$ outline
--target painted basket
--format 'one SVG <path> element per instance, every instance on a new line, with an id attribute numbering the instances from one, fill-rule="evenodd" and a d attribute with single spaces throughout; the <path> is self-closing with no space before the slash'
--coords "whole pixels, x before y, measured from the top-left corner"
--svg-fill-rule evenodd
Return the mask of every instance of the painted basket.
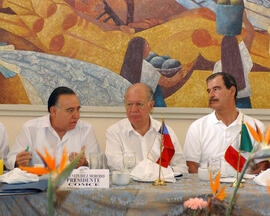
<path id="1" fill-rule="evenodd" d="M 216 7 L 216 25 L 217 33 L 222 35 L 229 36 L 233 36 L 241 34 L 242 26 L 242 19 L 244 7 L 243 5 L 227 5 L 217 4 Z"/>

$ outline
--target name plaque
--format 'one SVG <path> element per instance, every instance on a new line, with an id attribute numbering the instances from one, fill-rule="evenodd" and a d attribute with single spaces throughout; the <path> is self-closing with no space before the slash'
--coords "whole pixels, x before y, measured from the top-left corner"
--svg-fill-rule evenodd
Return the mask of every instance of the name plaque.
<path id="1" fill-rule="evenodd" d="M 109 170 L 107 169 L 90 169 L 87 167 L 82 166 L 77 169 L 74 169 L 70 175 L 65 181 L 62 185 L 60 189 L 67 189 L 80 188 L 84 189 L 89 188 L 109 188 Z"/>

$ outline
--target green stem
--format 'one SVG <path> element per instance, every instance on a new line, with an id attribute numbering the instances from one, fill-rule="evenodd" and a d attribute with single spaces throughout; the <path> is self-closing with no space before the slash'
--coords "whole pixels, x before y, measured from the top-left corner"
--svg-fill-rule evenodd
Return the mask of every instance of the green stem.
<path id="1" fill-rule="evenodd" d="M 48 183 L 47 197 L 48 203 L 48 214 L 49 216 L 53 216 L 54 212 L 52 211 L 54 210 L 53 207 L 53 190 L 52 177 L 50 173 Z"/>

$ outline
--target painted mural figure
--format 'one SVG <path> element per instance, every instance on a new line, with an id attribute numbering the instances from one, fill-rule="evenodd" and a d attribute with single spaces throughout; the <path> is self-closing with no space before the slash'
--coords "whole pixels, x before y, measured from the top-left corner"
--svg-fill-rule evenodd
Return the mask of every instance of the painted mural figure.
<path id="1" fill-rule="evenodd" d="M 183 74 L 180 70 L 175 73 L 172 77 L 167 77 L 159 73 L 159 71 L 147 61 L 145 60 L 148 56 L 150 51 L 150 47 L 148 42 L 144 38 L 140 37 L 134 37 L 129 41 L 127 50 L 124 59 L 120 74 L 123 77 L 133 84 L 141 82 L 150 86 L 155 94 L 154 96 L 155 102 L 158 106 L 166 106 L 162 93 L 159 86 L 167 87 L 168 88 L 174 86 L 183 79 Z"/>
<path id="2" fill-rule="evenodd" d="M 250 83 L 248 75 L 252 69 L 253 65 L 251 57 L 249 53 L 253 40 L 255 32 L 253 27 L 250 23 L 247 18 L 246 12 L 244 10 L 243 17 L 243 22 L 246 28 L 246 33 L 244 38 L 239 45 L 236 36 L 226 36 L 222 39 L 221 50 L 221 60 L 216 63 L 214 67 L 214 73 L 222 71 L 230 74 L 235 77 L 237 84 L 238 90 L 238 94 L 236 104 L 238 108 L 251 108 L 251 103 L 250 99 L 251 93 Z"/>

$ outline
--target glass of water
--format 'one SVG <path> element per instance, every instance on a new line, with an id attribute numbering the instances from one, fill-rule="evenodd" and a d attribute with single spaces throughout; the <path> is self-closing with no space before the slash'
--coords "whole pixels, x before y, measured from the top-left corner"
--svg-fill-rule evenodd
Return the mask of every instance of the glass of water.
<path id="1" fill-rule="evenodd" d="M 210 158 L 208 161 L 208 169 L 211 170 L 212 174 L 213 174 L 213 178 L 217 178 L 216 177 L 221 167 L 221 160 L 217 158 Z"/>
<path id="2" fill-rule="evenodd" d="M 124 152 L 123 155 L 123 161 L 124 169 L 129 171 L 129 172 L 135 167 L 136 163 L 136 157 L 134 152 Z"/>
<path id="3" fill-rule="evenodd" d="M 101 153 L 90 153 L 89 156 L 89 168 L 92 169 L 103 169 L 103 154 Z"/>

